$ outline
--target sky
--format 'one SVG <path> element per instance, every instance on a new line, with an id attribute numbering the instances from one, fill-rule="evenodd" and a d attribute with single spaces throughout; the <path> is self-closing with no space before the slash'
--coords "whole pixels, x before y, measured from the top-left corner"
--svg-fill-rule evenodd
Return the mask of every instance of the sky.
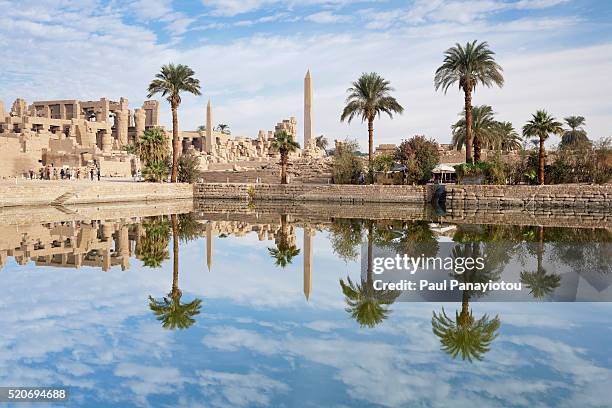
<path id="1" fill-rule="evenodd" d="M 450 141 L 450 127 L 462 109 L 463 97 L 458 88 L 436 93 L 432 82 L 435 69 L 441 64 L 444 51 L 452 45 L 473 40 L 488 41 L 505 73 L 504 88 L 477 88 L 472 103 L 492 105 L 499 120 L 511 121 L 519 130 L 536 110 L 544 108 L 559 119 L 569 115 L 585 115 L 589 136 L 594 139 L 612 136 L 612 83 L 607 78 L 612 69 L 612 2 L 591 0 L 477 0 L 455 1 L 425 0 L 213 0 L 191 1 L 153 0 L 115 1 L 84 0 L 79 2 L 45 0 L 12 2 L 0 0 L 0 47 L 3 51 L 0 72 L 0 99 L 8 109 L 17 96 L 27 100 L 74 99 L 91 100 L 126 97 L 132 107 L 139 107 L 146 98 L 146 87 L 162 65 L 171 62 L 192 66 L 202 85 L 202 96 L 185 95 L 179 112 L 181 130 L 191 130 L 205 123 L 205 107 L 209 98 L 213 102 L 214 122 L 230 124 L 233 134 L 256 137 L 258 130 L 271 130 L 276 123 L 291 116 L 297 117 L 300 142 L 303 130 L 303 77 L 310 68 L 314 84 L 314 133 L 333 139 L 356 138 L 364 149 L 367 145 L 367 127 L 358 120 L 342 124 L 339 119 L 348 87 L 361 73 L 375 71 L 391 82 L 395 96 L 405 109 L 402 116 L 383 117 L 375 123 L 375 143 L 397 143 L 419 133 L 443 143 Z M 171 126 L 168 104 L 162 101 L 162 125 Z"/>

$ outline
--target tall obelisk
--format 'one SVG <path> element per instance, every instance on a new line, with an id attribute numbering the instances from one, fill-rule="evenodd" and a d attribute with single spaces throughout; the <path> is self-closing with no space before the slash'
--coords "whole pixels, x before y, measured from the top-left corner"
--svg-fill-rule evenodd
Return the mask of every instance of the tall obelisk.
<path id="1" fill-rule="evenodd" d="M 313 118 L 312 105 L 313 95 L 312 80 L 310 70 L 308 70 L 305 77 L 304 82 L 304 143 L 302 148 L 306 148 L 309 143 L 313 138 Z"/>
<path id="2" fill-rule="evenodd" d="M 212 107 L 211 100 L 209 99 L 206 110 L 206 141 L 205 139 L 206 147 L 206 153 L 213 153 L 214 146 L 213 141 L 213 128 Z"/>

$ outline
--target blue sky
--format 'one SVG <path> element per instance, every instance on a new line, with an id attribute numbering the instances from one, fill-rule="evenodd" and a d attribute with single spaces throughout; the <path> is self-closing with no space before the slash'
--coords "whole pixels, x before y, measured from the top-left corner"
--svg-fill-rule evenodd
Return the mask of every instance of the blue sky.
<path id="1" fill-rule="evenodd" d="M 145 100 L 147 84 L 162 64 L 169 62 L 189 64 L 203 84 L 202 97 L 186 96 L 180 111 L 181 129 L 192 129 L 204 122 L 204 107 L 209 97 L 213 102 L 216 122 L 229 123 L 235 134 L 255 137 L 259 129 L 269 130 L 281 119 L 294 115 L 302 126 L 302 81 L 307 68 L 312 70 L 315 89 L 315 132 L 333 139 L 357 138 L 364 147 L 367 131 L 361 123 L 343 124 L 338 120 L 348 85 L 363 72 L 376 71 L 391 81 L 406 113 L 393 119 L 383 118 L 376 125 L 376 143 L 397 141 L 421 133 L 445 143 L 450 139 L 450 128 L 462 106 L 462 94 L 451 88 L 447 95 L 433 90 L 433 73 L 441 61 L 443 51 L 455 43 L 476 39 L 488 41 L 505 71 L 506 83 L 503 89 L 478 89 L 473 103 L 492 105 L 501 120 L 511 120 L 519 129 L 536 109 L 545 108 L 559 118 L 573 114 L 585 115 L 590 136 L 596 139 L 612 135 L 609 113 L 612 109 L 612 83 L 606 79 L 612 68 L 612 3 L 605 1 L 534 0 L 400 1 L 296 0 L 110 1 L 23 1 L 18 5 L 0 0 L 0 45 L 4 49 L 0 90 L 0 99 L 9 106 L 17 96 L 32 100 L 80 98 L 88 99 L 128 97 L 133 107 Z M 162 121 L 169 125 L 169 109 L 164 105 Z"/>

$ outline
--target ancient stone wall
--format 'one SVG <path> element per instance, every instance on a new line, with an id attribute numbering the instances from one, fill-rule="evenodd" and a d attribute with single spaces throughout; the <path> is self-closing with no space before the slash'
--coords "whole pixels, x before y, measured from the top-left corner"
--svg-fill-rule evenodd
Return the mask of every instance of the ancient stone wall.
<path id="1" fill-rule="evenodd" d="M 132 201 L 141 202 L 178 199 L 193 199 L 193 185 L 182 183 L 145 183 L 101 181 L 74 180 L 68 181 L 20 180 L 11 182 L 0 182 L 0 207 L 9 206 L 40 205 L 59 204 L 64 205 L 90 203 L 128 202 Z"/>
<path id="2" fill-rule="evenodd" d="M 355 203 L 371 202 L 416 203 L 422 204 L 431 201 L 433 186 L 394 186 L 372 185 L 294 184 L 282 185 L 278 184 L 200 183 L 195 185 L 194 196 L 199 199 L 237 199 L 246 200 L 250 199 L 266 201 L 275 200 L 318 201 Z"/>
<path id="3" fill-rule="evenodd" d="M 447 193 L 446 203 L 447 209 L 464 208 L 484 208 L 488 207 L 497 208 L 514 207 L 537 208 L 612 208 L 612 184 L 600 185 L 567 184 L 562 185 L 527 186 L 523 185 L 459 185 L 446 187 Z"/>

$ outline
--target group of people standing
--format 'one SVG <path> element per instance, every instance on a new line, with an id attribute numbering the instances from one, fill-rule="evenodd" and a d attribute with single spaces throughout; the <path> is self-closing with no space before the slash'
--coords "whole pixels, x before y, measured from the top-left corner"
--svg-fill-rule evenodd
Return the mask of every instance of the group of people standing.
<path id="1" fill-rule="evenodd" d="M 101 174 L 100 167 L 96 165 L 83 168 L 77 168 L 65 167 L 57 168 L 52 164 L 39 168 L 38 172 L 36 172 L 32 169 L 29 170 L 28 175 L 29 179 L 52 180 L 56 180 L 87 179 L 100 181 Z"/>

